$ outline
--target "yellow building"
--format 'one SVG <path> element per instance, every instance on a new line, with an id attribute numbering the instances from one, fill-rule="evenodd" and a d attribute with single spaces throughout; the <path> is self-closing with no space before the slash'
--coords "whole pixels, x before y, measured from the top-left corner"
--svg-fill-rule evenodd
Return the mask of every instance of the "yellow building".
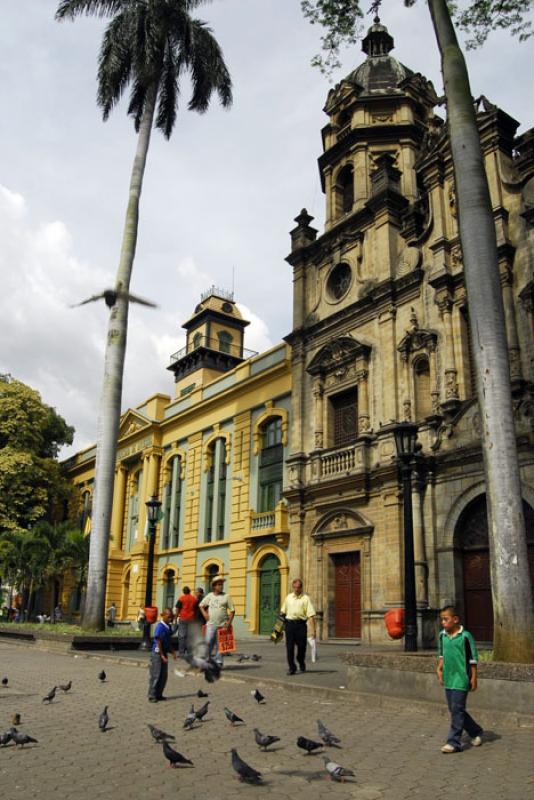
<path id="1" fill-rule="evenodd" d="M 170 604 L 184 585 L 205 584 L 216 570 L 228 576 L 241 630 L 267 633 L 289 578 L 302 577 L 317 609 L 319 637 L 385 643 L 384 612 L 403 605 L 403 505 L 391 423 L 415 421 L 420 445 L 413 489 L 415 566 L 420 640 L 429 644 L 435 638 L 437 610 L 445 601 L 456 600 L 469 628 L 480 641 L 492 639 L 492 607 L 479 416 L 470 361 L 469 319 L 458 230 L 453 169 L 445 122 L 434 112 L 438 99 L 431 83 L 392 57 L 393 40 L 385 26 L 375 22 L 362 43 L 366 59 L 328 94 L 319 169 L 326 202 L 325 230 L 318 235 L 305 208 L 297 217 L 287 260 L 293 269 L 293 329 L 283 343 L 258 356 L 243 350 L 245 325 L 231 296 L 216 290 L 208 291 L 185 326 L 188 342 L 170 365 L 176 381 L 175 399 L 157 395 L 123 415 L 119 441 L 109 564 L 108 602 L 115 601 L 122 618 L 132 618 L 143 600 L 146 572 L 145 501 L 154 493 L 162 500 L 164 516 L 157 533 L 157 605 Z M 534 379 L 534 130 L 516 136 L 518 123 L 483 97 L 477 101 L 478 120 L 496 226 L 530 560 L 534 575 L 534 432 L 532 406 Z M 87 520 L 94 463 L 94 449 L 73 457 L 67 467 L 80 490 L 81 516 Z"/>

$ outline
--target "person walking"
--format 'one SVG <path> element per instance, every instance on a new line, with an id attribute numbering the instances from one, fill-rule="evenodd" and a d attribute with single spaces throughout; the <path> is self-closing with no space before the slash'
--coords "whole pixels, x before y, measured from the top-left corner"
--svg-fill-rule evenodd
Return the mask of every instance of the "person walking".
<path id="1" fill-rule="evenodd" d="M 107 610 L 107 623 L 108 627 L 114 627 L 116 618 L 117 611 L 116 607 L 115 602 L 112 602 L 110 607 Z"/>
<path id="2" fill-rule="evenodd" d="M 482 744 L 482 728 L 466 711 L 468 691 L 477 691 L 477 670 L 478 656 L 473 637 L 460 623 L 460 618 L 454 606 L 450 605 L 441 609 L 440 618 L 442 629 L 439 636 L 437 675 L 439 682 L 445 689 L 446 698 L 451 717 L 451 722 L 447 742 L 441 749 L 444 754 L 462 752 L 461 736 L 464 729 L 471 738 L 471 744 L 476 747 Z"/>
<path id="3" fill-rule="evenodd" d="M 213 657 L 217 664 L 222 667 L 223 665 L 223 657 L 219 650 L 218 645 L 217 632 L 219 628 L 223 628 L 227 630 L 231 627 L 235 614 L 235 607 L 231 596 L 223 591 L 224 585 L 224 579 L 218 575 L 213 578 L 211 585 L 211 591 L 201 600 L 199 607 L 206 622 L 206 630 L 205 639 L 208 649 L 208 655 Z"/>
<path id="4" fill-rule="evenodd" d="M 168 662 L 169 652 L 175 660 L 176 655 L 172 647 L 171 638 L 171 624 L 173 616 L 173 610 L 167 607 L 163 609 L 160 620 L 157 624 L 154 633 L 154 639 L 150 656 L 148 694 L 148 698 L 149 702 L 157 702 L 166 700 L 163 694 L 164 689 L 166 685 L 168 676 Z"/>
<path id="5" fill-rule="evenodd" d="M 307 636 L 316 637 L 316 612 L 308 595 L 304 593 L 302 580 L 296 578 L 292 583 L 292 592 L 287 595 L 281 606 L 281 613 L 285 619 L 285 632 L 288 668 L 288 675 L 296 674 L 295 651 L 296 647 L 296 658 L 301 672 L 306 672 L 306 665 L 305 661 L 307 644 Z"/>
<path id="6" fill-rule="evenodd" d="M 190 627 L 195 622 L 198 602 L 196 596 L 192 594 L 189 586 L 184 586 L 183 593 L 176 602 L 177 620 L 178 650 L 178 655 L 182 657 L 188 652 L 188 643 Z"/>

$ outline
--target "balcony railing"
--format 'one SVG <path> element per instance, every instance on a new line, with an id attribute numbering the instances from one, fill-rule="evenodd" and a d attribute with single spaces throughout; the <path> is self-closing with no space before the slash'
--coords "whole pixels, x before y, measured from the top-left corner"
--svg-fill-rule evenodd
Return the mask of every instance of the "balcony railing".
<path id="1" fill-rule="evenodd" d="M 316 452 L 312 457 L 312 474 L 314 479 L 327 480 L 345 475 L 356 475 L 369 469 L 371 455 L 367 441 L 357 441 L 349 445 Z"/>
<path id="2" fill-rule="evenodd" d="M 173 364 L 180 360 L 185 356 L 201 348 L 206 348 L 216 352 L 228 354 L 234 357 L 245 360 L 258 354 L 257 351 L 253 351 L 231 343 L 223 341 L 214 337 L 200 336 L 186 345 L 184 348 L 171 355 L 171 363 Z"/>
<path id="3" fill-rule="evenodd" d="M 249 513 L 248 528 L 245 532 L 245 539 L 248 545 L 252 546 L 257 540 L 267 536 L 275 536 L 278 542 L 285 545 L 289 537 L 288 509 L 282 500 L 274 509 L 266 512 L 258 512 L 251 510 Z"/>

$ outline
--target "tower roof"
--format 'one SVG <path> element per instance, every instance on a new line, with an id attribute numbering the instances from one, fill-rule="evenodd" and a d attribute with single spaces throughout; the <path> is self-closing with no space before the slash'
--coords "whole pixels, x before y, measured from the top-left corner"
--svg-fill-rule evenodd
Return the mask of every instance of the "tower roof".
<path id="1" fill-rule="evenodd" d="M 402 81 L 413 74 L 411 70 L 389 54 L 394 47 L 394 39 L 389 33 L 387 27 L 381 24 L 379 17 L 375 16 L 374 21 L 362 43 L 362 49 L 367 55 L 367 59 L 349 75 L 346 80 L 359 86 L 365 94 L 385 94 L 397 90 Z"/>

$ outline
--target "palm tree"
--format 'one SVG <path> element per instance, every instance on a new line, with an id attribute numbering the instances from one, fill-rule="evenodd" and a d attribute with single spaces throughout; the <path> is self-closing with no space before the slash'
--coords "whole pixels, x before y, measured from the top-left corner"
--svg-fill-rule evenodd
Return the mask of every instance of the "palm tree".
<path id="1" fill-rule="evenodd" d="M 100 400 L 97 441 L 95 492 L 86 603 L 83 624 L 88 629 L 103 629 L 109 533 L 112 503 L 117 439 L 120 415 L 128 314 L 128 294 L 138 231 L 139 203 L 152 126 L 161 130 L 166 138 L 170 137 L 176 120 L 180 77 L 185 70 L 189 73 L 192 84 L 192 95 L 187 108 L 202 113 L 207 110 L 213 91 L 217 93 L 223 106 L 228 107 L 232 100 L 231 80 L 218 44 L 206 24 L 190 16 L 190 12 L 206 0 L 61 0 L 56 15 L 57 20 L 73 19 L 81 14 L 112 17 L 103 37 L 99 59 L 97 101 L 106 120 L 129 84 L 131 89 L 128 113 L 133 117 L 138 139 L 131 177 L 121 252 L 115 286 L 117 300 L 110 313 L 106 349 L 103 386 Z"/>

